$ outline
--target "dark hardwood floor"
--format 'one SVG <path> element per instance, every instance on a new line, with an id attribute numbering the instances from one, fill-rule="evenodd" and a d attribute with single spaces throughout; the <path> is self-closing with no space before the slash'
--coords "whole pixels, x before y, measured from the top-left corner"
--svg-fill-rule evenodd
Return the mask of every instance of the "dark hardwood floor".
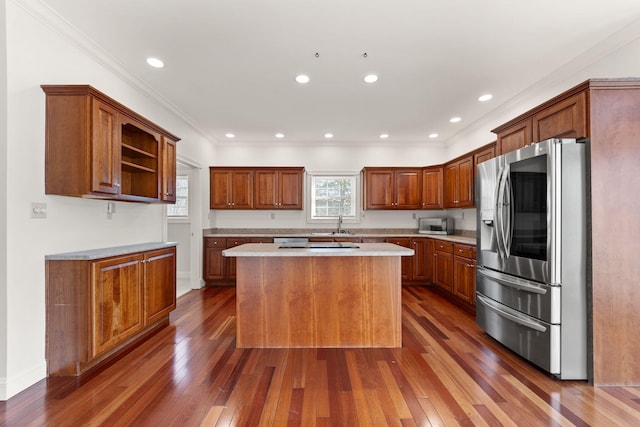
<path id="1" fill-rule="evenodd" d="M 0 405 L 0 424 L 8 426 L 69 426 L 92 425 L 119 426 L 308 426 L 453 426 L 457 425 L 578 426 L 640 426 L 640 387 L 593 387 L 583 382 L 560 382 L 545 374 L 502 347 L 479 330 L 472 316 L 458 309 L 428 287 L 403 287 L 403 348 L 392 349 L 235 349 L 235 288 L 219 287 L 190 292 L 178 299 L 178 307 L 171 317 L 171 325 L 107 367 L 80 378 L 47 378 Z"/>

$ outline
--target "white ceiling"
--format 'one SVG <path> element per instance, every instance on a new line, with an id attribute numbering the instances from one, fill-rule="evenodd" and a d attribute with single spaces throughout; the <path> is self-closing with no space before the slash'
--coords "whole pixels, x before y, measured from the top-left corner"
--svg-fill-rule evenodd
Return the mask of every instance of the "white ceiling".
<path id="1" fill-rule="evenodd" d="M 430 141 L 428 135 L 436 131 L 440 136 L 434 141 L 444 141 L 524 91 L 597 45 L 629 42 L 612 36 L 640 19 L 640 0 L 179 0 L 111 0 L 107 1 L 65 0 L 41 0 L 65 20 L 103 48 L 114 61 L 169 102 L 211 140 L 224 141 L 226 132 L 234 132 L 236 141 L 272 143 L 275 132 L 285 133 L 285 140 L 303 143 L 323 140 L 323 133 L 333 132 L 337 143 L 372 143 L 383 133 L 389 133 L 388 143 Z M 167 67 L 152 70 L 144 61 L 149 55 L 163 59 Z M 312 80 L 304 87 L 293 80 L 298 73 L 308 74 Z M 361 79 L 370 72 L 379 75 L 378 83 L 367 84 Z M 483 104 L 477 101 L 478 95 L 492 92 L 494 99 Z M 454 125 L 448 120 L 459 115 L 463 121 Z"/>

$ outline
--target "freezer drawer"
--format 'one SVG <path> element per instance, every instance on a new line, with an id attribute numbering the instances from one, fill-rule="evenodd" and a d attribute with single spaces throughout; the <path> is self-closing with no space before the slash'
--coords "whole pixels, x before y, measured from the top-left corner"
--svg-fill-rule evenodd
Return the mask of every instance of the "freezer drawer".
<path id="1" fill-rule="evenodd" d="M 476 297 L 476 323 L 481 327 L 491 336 L 505 346 L 552 374 L 560 375 L 560 325 L 552 325 L 532 318 L 496 302 L 478 293 Z"/>
<path id="2" fill-rule="evenodd" d="M 551 286 L 508 275 L 478 266 L 476 270 L 476 286 L 477 292 L 509 307 L 536 318 L 552 324 L 557 324 L 561 322 L 561 290 L 559 286 Z"/>

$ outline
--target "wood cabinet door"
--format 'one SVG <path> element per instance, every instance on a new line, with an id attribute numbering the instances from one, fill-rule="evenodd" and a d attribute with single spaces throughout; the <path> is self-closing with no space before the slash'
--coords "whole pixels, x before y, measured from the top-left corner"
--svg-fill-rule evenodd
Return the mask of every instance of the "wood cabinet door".
<path id="1" fill-rule="evenodd" d="M 475 278 L 476 264 L 474 260 L 457 256 L 455 255 L 453 269 L 454 269 L 453 278 L 453 282 L 454 286 L 453 291 L 454 295 L 466 302 L 470 304 L 475 304 Z"/>
<path id="2" fill-rule="evenodd" d="M 303 170 L 281 170 L 279 173 L 279 208 L 284 209 L 294 209 L 299 210 L 303 209 Z"/>
<path id="3" fill-rule="evenodd" d="M 165 249 L 149 252 L 145 254 L 144 264 L 145 278 L 144 282 L 145 296 L 145 321 L 147 325 L 161 319 L 176 307 L 176 248 Z"/>
<path id="4" fill-rule="evenodd" d="M 429 260 L 426 256 L 426 251 L 427 243 L 429 239 L 423 238 L 416 238 L 411 240 L 411 247 L 415 253 L 413 257 L 412 270 L 412 275 L 411 280 L 420 281 L 425 281 L 427 277 L 427 265 Z"/>
<path id="5" fill-rule="evenodd" d="M 394 205 L 394 173 L 393 169 L 385 169 L 383 170 L 365 170 L 364 176 L 365 190 L 365 209 L 391 209 Z"/>
<path id="6" fill-rule="evenodd" d="M 576 138 L 588 136 L 587 115 L 586 107 L 587 103 L 586 96 L 586 92 L 581 92 L 541 111 L 533 116 L 533 126 L 532 134 L 534 143 L 551 138 Z"/>
<path id="7" fill-rule="evenodd" d="M 220 170 L 210 169 L 210 209 L 230 209 L 231 197 L 230 190 L 231 192 L 231 173 L 227 170 Z"/>
<path id="8" fill-rule="evenodd" d="M 161 186 L 160 199 L 165 202 L 175 203 L 176 199 L 176 142 L 162 136 L 161 153 L 162 158 L 161 179 Z"/>
<path id="9" fill-rule="evenodd" d="M 500 155 L 523 147 L 533 142 L 532 135 L 532 122 L 530 118 L 520 122 L 519 122 L 499 132 L 497 136 L 497 154 Z"/>
<path id="10" fill-rule="evenodd" d="M 115 194 L 120 194 L 121 158 L 120 136 L 118 112 L 112 107 L 96 99 L 92 99 L 92 128 L 91 151 L 91 169 L 92 184 L 91 191 L 100 193 Z"/>
<path id="11" fill-rule="evenodd" d="M 203 279 L 206 281 L 223 280 L 225 276 L 225 264 L 222 252 L 226 247 L 226 239 L 212 238 L 204 238 L 203 259 Z"/>
<path id="12" fill-rule="evenodd" d="M 231 209 L 251 209 L 253 206 L 253 171 L 249 170 L 233 170 L 231 173 Z"/>
<path id="13" fill-rule="evenodd" d="M 225 267 L 225 271 L 224 280 L 236 280 L 237 262 L 237 257 L 223 257 L 223 262 L 226 263 Z M 243 238 L 227 238 L 227 248 L 231 248 L 247 243 L 247 240 Z"/>
<path id="14" fill-rule="evenodd" d="M 422 209 L 441 209 L 444 207 L 443 200 L 443 167 L 434 167 L 432 168 L 427 168 L 423 169 L 423 181 L 422 186 L 423 190 L 422 195 Z"/>
<path id="15" fill-rule="evenodd" d="M 434 284 L 451 293 L 453 289 L 453 254 L 438 251 L 434 251 Z"/>
<path id="16" fill-rule="evenodd" d="M 413 264 L 415 255 L 411 257 L 407 256 L 401 256 L 401 280 L 405 281 L 409 281 L 412 277 Z M 390 238 L 385 241 L 401 246 L 412 249 L 413 248 L 411 238 Z"/>
<path id="17" fill-rule="evenodd" d="M 474 202 L 473 198 L 474 194 L 474 167 L 473 156 L 466 157 L 458 162 L 457 199 L 456 207 L 468 207 L 473 206 Z"/>
<path id="18" fill-rule="evenodd" d="M 144 274 L 142 261 L 144 257 L 141 253 L 129 256 L 119 257 L 93 263 L 92 268 L 91 299 L 91 308 L 92 318 L 90 323 L 92 328 L 91 352 L 94 357 L 116 345 L 141 330 L 144 326 L 143 287 Z"/>
<path id="19" fill-rule="evenodd" d="M 458 183 L 457 185 L 458 177 L 458 167 L 457 163 L 453 163 L 445 166 L 444 169 L 444 208 L 452 208 L 456 207 L 457 203 L 457 193 Z"/>
<path id="20" fill-rule="evenodd" d="M 256 170 L 254 173 L 255 186 L 254 201 L 254 209 L 274 209 L 278 208 L 279 198 L 279 193 L 278 186 L 279 182 L 278 178 L 278 174 L 276 170 Z"/>
<path id="21" fill-rule="evenodd" d="M 397 209 L 420 209 L 422 204 L 422 169 L 399 169 L 395 171 L 394 181 L 395 185 L 394 191 L 395 195 L 394 207 Z"/>
<path id="22" fill-rule="evenodd" d="M 423 260 L 424 264 L 424 282 L 433 282 L 434 272 L 434 239 L 425 239 L 424 252 L 424 256 Z"/>
<path id="23" fill-rule="evenodd" d="M 474 176 L 476 175 L 477 169 L 477 165 L 493 158 L 496 156 L 496 148 L 494 142 L 493 145 L 478 152 L 474 153 Z"/>

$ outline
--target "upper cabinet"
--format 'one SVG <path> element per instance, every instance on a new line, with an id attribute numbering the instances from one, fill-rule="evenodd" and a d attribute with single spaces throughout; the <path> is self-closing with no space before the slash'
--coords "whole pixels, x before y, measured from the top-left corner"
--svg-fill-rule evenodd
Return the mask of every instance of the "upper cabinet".
<path id="1" fill-rule="evenodd" d="M 303 206 L 303 191 L 304 167 L 266 167 L 262 168 L 244 167 L 210 167 L 210 209 L 280 209 L 301 210 Z"/>
<path id="2" fill-rule="evenodd" d="M 588 114 L 589 97 L 591 82 L 585 82 L 525 113 L 493 130 L 497 135 L 497 154 L 503 154 L 517 149 L 529 144 L 552 138 L 572 138 L 589 137 Z"/>
<path id="3" fill-rule="evenodd" d="M 537 113 L 532 117 L 532 142 L 540 141 L 555 137 L 560 138 L 576 138 L 586 136 L 587 134 L 586 92 L 583 91 L 553 104 Z"/>
<path id="4" fill-rule="evenodd" d="M 468 155 L 448 163 L 444 167 L 444 204 L 445 208 L 460 208 L 473 206 L 474 174 L 474 159 L 473 155 Z"/>
<path id="5" fill-rule="evenodd" d="M 477 165 L 490 159 L 494 158 L 496 155 L 496 141 L 481 148 L 474 152 L 474 177 L 477 172 Z"/>
<path id="6" fill-rule="evenodd" d="M 253 209 L 253 180 L 254 176 L 253 169 L 245 168 L 226 168 L 210 167 L 210 209 Z"/>
<path id="7" fill-rule="evenodd" d="M 422 209 L 441 209 L 444 207 L 443 200 L 443 166 L 436 166 L 434 167 L 426 167 L 423 169 L 422 198 Z"/>
<path id="8" fill-rule="evenodd" d="M 42 89 L 46 94 L 46 133 L 45 194 L 144 202 L 175 202 L 175 144 L 180 139 L 88 85 L 42 85 Z"/>
<path id="9" fill-rule="evenodd" d="M 420 209 L 422 205 L 422 185 L 423 177 L 422 168 L 405 168 L 367 167 L 363 169 L 364 203 L 364 209 Z"/>
<path id="10" fill-rule="evenodd" d="M 512 124 L 507 127 L 501 129 L 497 134 L 497 153 L 501 154 L 519 149 L 531 143 L 532 141 L 532 123 L 531 118 L 528 118 L 519 122 Z"/>
<path id="11" fill-rule="evenodd" d="M 254 205 L 254 209 L 282 209 L 299 210 L 303 209 L 303 188 L 304 168 L 298 167 L 290 168 L 268 168 L 255 170 L 255 182 Z"/>

